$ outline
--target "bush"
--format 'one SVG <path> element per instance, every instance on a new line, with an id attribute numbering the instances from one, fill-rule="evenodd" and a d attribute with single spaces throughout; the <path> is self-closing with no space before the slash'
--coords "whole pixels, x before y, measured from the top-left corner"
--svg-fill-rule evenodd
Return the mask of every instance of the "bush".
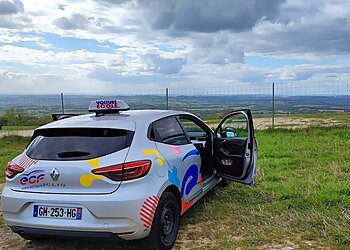
<path id="1" fill-rule="evenodd" d="M 21 109 L 9 108 L 0 116 L 0 124 L 4 126 L 21 126 L 42 125 L 47 123 L 51 121 L 51 117 L 48 115 L 38 117 L 36 116 L 31 115 L 26 111 Z"/>

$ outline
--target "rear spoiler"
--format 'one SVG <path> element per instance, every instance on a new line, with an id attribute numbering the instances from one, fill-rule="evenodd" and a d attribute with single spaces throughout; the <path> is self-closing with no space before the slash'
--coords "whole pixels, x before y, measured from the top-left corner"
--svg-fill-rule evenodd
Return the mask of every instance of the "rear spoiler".
<path id="1" fill-rule="evenodd" d="M 53 121 L 61 120 L 64 119 L 69 118 L 74 116 L 78 116 L 80 114 L 66 114 L 60 113 L 62 114 L 52 114 L 52 117 Z"/>

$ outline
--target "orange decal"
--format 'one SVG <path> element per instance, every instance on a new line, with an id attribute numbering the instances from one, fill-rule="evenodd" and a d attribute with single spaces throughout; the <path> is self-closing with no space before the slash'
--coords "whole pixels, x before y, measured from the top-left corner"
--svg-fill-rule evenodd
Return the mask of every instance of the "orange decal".
<path id="1" fill-rule="evenodd" d="M 202 175 L 200 175 L 199 180 L 200 187 L 203 187 L 203 184 Z"/>
<path id="2" fill-rule="evenodd" d="M 185 203 L 184 199 L 181 200 L 182 206 L 181 214 L 182 214 L 188 210 L 193 204 L 193 200 L 187 203 Z"/>

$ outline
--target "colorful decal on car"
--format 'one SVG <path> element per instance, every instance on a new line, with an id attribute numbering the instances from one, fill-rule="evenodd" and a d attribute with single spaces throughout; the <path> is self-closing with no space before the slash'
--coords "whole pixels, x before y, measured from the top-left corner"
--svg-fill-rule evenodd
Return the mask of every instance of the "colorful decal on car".
<path id="1" fill-rule="evenodd" d="M 164 160 L 160 153 L 159 154 L 158 150 L 154 149 L 146 150 L 147 149 L 143 150 L 142 149 L 142 153 L 147 156 L 151 156 L 152 155 L 156 156 L 156 159 L 159 165 L 163 166 L 164 164 Z"/>
<path id="2" fill-rule="evenodd" d="M 19 181 L 19 182 L 21 186 L 37 184 L 41 182 L 45 179 L 45 170 L 36 170 L 32 171 L 27 174 L 22 174 L 22 176 Z"/>
<path id="3" fill-rule="evenodd" d="M 182 162 L 184 162 L 186 158 L 187 158 L 193 155 L 199 155 L 199 151 L 196 149 L 194 149 L 192 150 L 185 154 L 185 155 L 182 160 Z"/>
<path id="4" fill-rule="evenodd" d="M 183 199 L 184 195 L 184 194 L 189 195 L 189 194 L 194 187 L 195 187 L 198 182 L 198 175 L 199 177 L 198 170 L 198 166 L 194 164 L 192 164 L 187 170 L 184 176 L 182 181 L 181 192 L 181 196 Z"/>
<path id="5" fill-rule="evenodd" d="M 80 180 L 81 185 L 85 187 L 90 187 L 92 184 L 94 180 L 96 180 L 104 178 L 104 176 L 102 175 L 96 175 L 91 173 L 89 174 L 85 174 L 81 175 Z M 96 159 L 87 160 L 88 164 L 92 166 L 93 169 L 100 168 L 99 162 L 99 158 L 94 158 Z"/>
<path id="6" fill-rule="evenodd" d="M 160 197 L 158 196 L 153 195 L 153 196 L 148 197 L 144 202 L 141 207 L 140 218 L 143 223 L 144 227 L 147 229 L 151 227 L 152 225 L 153 219 Z"/>
<path id="7" fill-rule="evenodd" d="M 184 199 L 181 200 L 181 206 L 182 204 L 181 209 L 181 214 L 182 214 L 188 210 L 193 204 L 193 200 L 188 202 L 189 203 L 185 203 Z"/>
<path id="8" fill-rule="evenodd" d="M 193 200 L 190 201 L 186 203 L 184 197 L 185 195 L 189 195 L 192 190 L 197 184 L 199 181 L 199 184 L 202 188 L 202 181 L 201 170 L 196 164 L 192 164 L 187 170 L 182 180 L 181 185 L 181 189 L 180 193 L 181 197 L 181 214 L 182 214 L 190 208 L 193 204 Z M 196 149 L 192 149 L 192 150 L 186 153 L 182 160 L 183 163 L 188 157 L 196 155 L 199 155 L 199 151 Z"/>
<path id="9" fill-rule="evenodd" d="M 173 166 L 172 170 L 168 170 L 168 177 L 169 181 L 180 189 L 180 180 L 177 175 L 177 167 L 175 166 Z"/>
<path id="10" fill-rule="evenodd" d="M 182 154 L 180 146 L 172 145 L 170 145 L 170 147 L 173 153 L 177 155 L 181 155 Z"/>
<path id="11" fill-rule="evenodd" d="M 35 165 L 39 160 L 32 159 L 29 157 L 24 153 L 23 154 L 21 158 L 20 157 L 19 165 L 25 169 L 26 169 L 32 166 L 33 165 Z"/>

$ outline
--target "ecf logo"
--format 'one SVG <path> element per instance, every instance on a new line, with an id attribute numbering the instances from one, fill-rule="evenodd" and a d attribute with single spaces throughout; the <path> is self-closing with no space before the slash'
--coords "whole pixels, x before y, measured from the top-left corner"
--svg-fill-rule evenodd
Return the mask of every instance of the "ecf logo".
<path id="1" fill-rule="evenodd" d="M 24 175 L 19 181 L 21 185 L 34 184 L 36 184 L 44 180 L 45 178 L 45 171 L 43 170 L 36 170 Z"/>

